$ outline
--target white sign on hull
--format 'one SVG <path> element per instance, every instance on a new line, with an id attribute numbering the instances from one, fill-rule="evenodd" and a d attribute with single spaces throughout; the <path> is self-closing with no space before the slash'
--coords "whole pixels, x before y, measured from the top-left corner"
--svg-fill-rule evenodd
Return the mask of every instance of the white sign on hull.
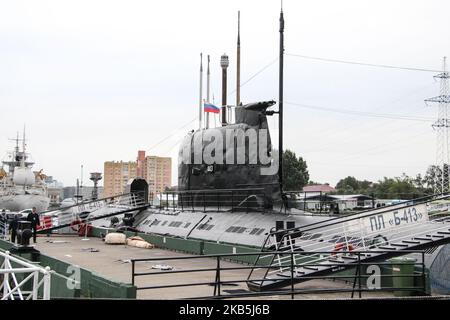
<path id="1" fill-rule="evenodd" d="M 426 204 L 418 204 L 418 205 L 401 208 L 397 208 L 387 211 L 381 211 L 377 214 L 373 214 L 369 216 L 350 221 L 344 223 L 344 229 L 348 232 L 357 232 L 364 236 L 368 236 L 381 233 L 387 231 L 391 232 L 404 226 L 414 224 L 419 224 L 423 222 L 429 221 L 428 211 Z"/>

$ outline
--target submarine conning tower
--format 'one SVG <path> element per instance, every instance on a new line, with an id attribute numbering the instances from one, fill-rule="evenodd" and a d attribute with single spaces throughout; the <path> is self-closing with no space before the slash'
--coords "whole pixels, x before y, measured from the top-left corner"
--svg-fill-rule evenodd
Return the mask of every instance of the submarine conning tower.
<path id="1" fill-rule="evenodd" d="M 232 195 L 234 203 L 246 202 L 259 207 L 270 208 L 281 199 L 278 174 L 278 159 L 272 158 L 278 154 L 273 153 L 267 119 L 267 115 L 274 114 L 268 108 L 275 104 L 274 100 L 235 106 L 235 123 L 216 128 L 202 129 L 190 132 L 184 139 L 179 150 L 178 189 L 185 197 L 190 197 L 189 201 L 200 202 L 207 192 L 211 200 L 205 206 L 226 205 Z M 217 196 L 213 195 L 216 190 Z"/>

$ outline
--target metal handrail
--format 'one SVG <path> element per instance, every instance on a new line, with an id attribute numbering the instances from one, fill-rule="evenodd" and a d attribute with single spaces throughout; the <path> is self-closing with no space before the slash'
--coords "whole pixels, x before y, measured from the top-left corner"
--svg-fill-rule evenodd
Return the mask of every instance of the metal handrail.
<path id="1" fill-rule="evenodd" d="M 340 216 L 325 220 L 301 226 L 302 227 L 296 227 L 279 231 L 272 232 L 271 234 L 278 234 L 286 232 L 300 231 L 304 232 L 314 230 L 321 228 L 330 226 L 344 222 L 350 221 L 375 215 L 385 213 L 392 211 L 394 207 L 399 206 L 399 209 L 401 209 L 419 205 L 431 202 L 437 200 L 447 199 L 450 198 L 450 194 L 446 193 L 444 194 L 438 194 L 431 196 L 424 197 L 407 201 L 399 204 L 394 204 L 390 206 L 385 206 L 380 208 L 372 209 L 365 211 L 349 214 L 344 216 Z M 407 204 L 418 200 L 420 201 L 411 204 Z M 440 198 L 432 198 L 436 196 L 443 196 Z M 343 220 L 347 218 L 351 218 L 347 220 Z"/>
<path id="2" fill-rule="evenodd" d="M 260 259 L 265 259 L 270 258 L 271 264 L 278 265 L 280 271 L 271 271 L 266 269 L 265 277 L 276 272 L 289 270 L 287 266 L 289 257 L 277 255 L 273 256 L 267 253 L 263 252 L 267 246 L 274 246 L 278 250 L 295 252 L 294 260 L 298 255 L 298 250 L 307 251 L 311 248 L 316 251 L 319 250 L 330 250 L 331 243 L 336 243 L 336 239 L 344 239 L 345 247 L 348 248 L 349 244 L 355 247 L 354 252 L 361 252 L 361 248 L 365 249 L 368 247 L 380 247 L 387 244 L 405 240 L 412 240 L 413 235 L 416 237 L 443 230 L 449 231 L 449 224 L 444 221 L 441 222 L 430 220 L 419 222 L 410 223 L 410 221 L 406 224 L 394 227 L 396 232 L 390 239 L 385 238 L 377 243 L 373 243 L 373 235 L 365 234 L 362 230 L 361 219 L 390 212 L 403 210 L 413 205 L 409 205 L 388 210 L 378 210 L 373 213 L 363 215 L 359 214 L 351 219 L 339 219 L 325 225 L 319 225 L 324 222 L 315 223 L 313 228 L 304 227 L 298 228 L 293 228 L 276 232 L 271 232 L 264 242 L 262 249 L 262 253 L 255 262 L 255 270 L 258 270 L 257 266 Z M 313 230 L 322 229 L 327 227 L 325 235 L 320 234 L 320 238 L 311 240 L 309 238 L 315 234 L 306 232 Z M 330 256 L 317 256 L 314 261 L 317 262 L 327 262 Z M 433 228 L 422 230 L 425 225 L 432 225 Z M 415 206 L 420 205 L 425 205 L 426 202 L 416 202 Z M 299 247 L 297 240 L 306 242 Z M 293 242 L 298 245 L 294 247 Z M 335 253 L 338 257 L 340 253 Z"/>
<path id="3" fill-rule="evenodd" d="M 407 235 L 400 236 L 391 238 L 391 239 L 377 243 L 378 244 L 372 244 L 373 246 L 378 247 L 392 243 L 404 240 L 410 240 L 413 234 L 417 237 L 431 232 L 435 232 L 448 229 L 449 225 L 445 224 L 442 227 L 440 223 L 436 223 L 432 221 L 426 222 L 401 226 L 396 228 L 397 234 L 405 231 L 409 231 Z M 329 247 L 329 241 L 325 242 L 327 238 L 332 239 L 337 235 L 341 237 L 352 238 L 354 234 L 358 235 L 358 230 L 353 233 L 345 233 L 345 229 L 341 233 L 337 233 L 329 234 L 322 238 L 327 245 L 320 246 L 315 250 L 323 250 Z M 301 239 L 301 237 L 295 238 L 290 238 L 290 235 L 285 235 L 279 243 L 288 243 L 287 245 L 281 246 L 280 245 L 279 249 L 292 249 L 291 244 L 293 240 Z M 355 249 L 351 252 L 363 252 L 359 247 L 360 243 L 365 250 L 365 239 L 361 237 L 361 242 L 348 242 L 355 246 Z M 433 224 L 441 227 L 434 228 L 431 230 L 424 230 L 421 232 L 415 233 L 411 231 L 423 228 L 424 224 Z M 315 246 L 317 247 L 317 242 L 312 243 L 301 246 L 303 250 L 307 251 L 308 247 Z M 317 262 L 322 261 L 326 261 L 331 257 L 327 256 L 323 256 L 325 257 L 320 257 L 315 260 L 313 260 Z M 286 260 L 288 259 L 280 257 L 278 261 L 282 272 L 283 268 L 281 266 L 283 259 Z M 369 251 L 375 254 L 375 251 Z"/>
<path id="4" fill-rule="evenodd" d="M 299 195 L 304 195 L 304 198 L 293 200 L 300 203 L 306 203 L 306 194 L 314 194 L 320 197 L 325 197 L 328 195 L 332 196 L 334 195 L 327 192 L 313 191 L 304 191 L 291 190 L 287 191 L 284 191 L 284 194 Z M 383 206 L 383 208 L 393 207 L 394 206 L 404 204 L 413 201 L 425 201 L 428 199 L 432 199 L 436 197 L 441 196 L 449 195 L 448 191 L 447 193 L 442 193 L 430 194 L 424 195 L 420 197 L 402 201 L 397 203 Z M 322 204 L 334 203 L 336 201 L 324 201 L 320 200 L 320 205 L 322 209 L 323 205 Z M 359 213 L 369 211 L 374 209 L 376 208 L 372 208 L 367 210 L 363 210 L 357 213 Z M 350 213 L 351 214 L 349 215 L 354 214 L 356 213 Z M 309 211 L 305 209 L 305 211 Z"/>
<path id="5" fill-rule="evenodd" d="M 320 229 L 325 227 L 338 226 L 334 228 L 328 228 L 327 231 L 339 230 L 339 233 L 342 234 L 341 230 L 343 223 L 351 221 L 358 221 L 359 219 L 381 214 L 392 211 L 394 207 L 398 207 L 399 210 L 413 206 L 422 204 L 430 202 L 436 200 L 437 196 L 441 199 L 445 199 L 450 197 L 450 194 L 437 194 L 430 196 L 424 197 L 413 200 L 407 201 L 407 203 L 397 204 L 390 206 L 383 207 L 381 211 L 380 208 L 374 210 L 370 210 L 366 212 L 361 212 L 349 215 L 342 217 L 338 217 L 314 223 L 304 226 L 287 229 L 279 231 L 271 232 L 269 234 L 265 240 L 262 248 L 264 248 L 270 240 L 277 237 L 277 235 L 281 235 L 283 242 L 285 237 L 295 232 L 308 232 L 314 230 Z M 327 236 L 332 237 L 336 235 L 328 233 Z M 407 204 L 412 202 L 413 204 L 409 205 Z"/>
<path id="6" fill-rule="evenodd" d="M 352 292 L 352 298 L 355 291 L 359 293 L 360 298 L 363 292 L 386 291 L 399 291 L 403 290 L 416 291 L 426 294 L 424 251 L 414 250 L 405 250 L 403 254 L 414 253 L 421 253 L 422 261 L 418 263 L 404 263 L 404 265 L 420 265 L 423 271 L 419 273 L 396 275 L 378 275 L 382 278 L 410 277 L 422 279 L 421 286 L 404 288 L 391 287 L 369 288 L 363 288 L 361 280 L 369 277 L 371 275 L 355 274 L 355 276 L 347 275 L 315 276 L 313 275 L 301 277 L 306 280 L 323 279 L 353 279 L 358 282 L 358 288 L 346 289 L 323 289 L 303 290 L 295 289 L 294 282 L 296 278 L 294 270 L 298 265 L 295 264 L 293 258 L 294 252 L 287 252 L 273 251 L 268 253 L 276 255 L 281 254 L 291 257 L 289 266 L 291 270 L 290 283 L 289 289 L 281 290 L 275 290 L 264 292 L 256 292 L 240 294 L 224 294 L 220 287 L 226 284 L 231 284 L 255 282 L 268 280 L 265 277 L 256 279 L 226 280 L 221 280 L 221 272 L 232 270 L 248 270 L 252 266 L 223 267 L 219 262 L 228 257 L 251 256 L 258 256 L 261 252 L 256 252 L 229 254 L 219 254 L 196 256 L 142 258 L 131 259 L 132 284 L 136 285 L 135 277 L 169 275 L 179 273 L 188 273 L 209 272 L 216 271 L 214 281 L 207 281 L 182 283 L 163 285 L 141 286 L 137 286 L 137 290 L 149 290 L 173 288 L 178 288 L 194 286 L 214 285 L 214 291 L 212 296 L 198 297 L 188 297 L 191 299 L 205 299 L 209 298 L 218 299 L 237 298 L 237 297 L 269 295 L 289 294 L 293 300 L 297 294 L 302 294 L 312 292 L 321 293 L 338 292 Z M 189 269 L 149 272 L 136 272 L 136 264 L 140 262 L 185 260 L 187 259 L 191 260 L 202 259 L 217 259 L 216 267 L 195 269 Z M 346 268 L 355 267 L 361 270 L 361 266 L 374 265 L 392 265 L 385 262 L 377 263 L 364 263 L 359 258 L 357 262 L 347 264 Z M 315 252 L 302 252 L 303 255 L 310 255 L 331 253 L 329 251 L 319 251 Z M 330 266 L 341 267 L 343 266 L 337 263 L 330 263 Z M 375 251 L 362 251 L 357 253 L 359 255 Z M 270 269 L 273 265 L 261 266 Z M 379 250 L 379 254 L 387 252 Z M 312 266 L 315 264 L 308 264 Z"/>
<path id="7" fill-rule="evenodd" d="M 82 206 L 90 206 L 91 204 L 98 203 L 107 203 L 105 204 L 113 203 L 114 200 L 130 196 L 130 198 L 131 198 L 137 194 L 142 194 L 143 196 L 143 192 L 138 192 L 126 193 L 108 197 L 82 202 L 72 205 L 61 208 L 54 210 L 50 210 L 44 211 L 39 214 L 44 215 L 51 213 L 60 213 L 64 211 L 66 211 L 70 209 Z"/>
<path id="8" fill-rule="evenodd" d="M 337 236 L 341 237 L 354 238 L 358 238 L 362 242 L 348 241 L 353 245 L 358 248 L 360 243 L 362 243 L 364 248 L 366 247 L 365 243 L 367 243 L 369 239 L 361 236 L 359 231 L 349 232 L 342 231 L 338 232 L 334 233 L 328 233 L 319 239 L 326 243 L 335 243 L 327 240 L 333 239 Z M 424 222 L 412 224 L 406 224 L 402 226 L 395 227 L 397 232 L 411 231 L 415 229 L 423 228 L 423 226 L 429 224 L 438 225 L 440 222 L 430 221 L 424 221 Z M 291 240 L 299 240 L 308 241 L 307 237 L 311 236 L 311 234 L 308 234 L 293 238 L 292 238 L 290 234 L 286 234 L 281 240 L 280 243 L 287 242 L 291 243 Z M 375 244 L 371 244 L 368 246 L 378 246 L 386 244 L 396 241 L 401 240 L 406 240 L 411 238 L 409 237 L 403 237 L 401 236 L 392 238 L 387 241 L 378 242 Z M 301 246 L 304 249 L 308 248 L 312 246 L 317 246 L 317 241 L 312 243 Z M 447 225 L 440 228 L 433 229 L 433 231 L 438 231 L 449 227 Z M 279 249 L 287 248 L 291 247 L 289 243 L 288 245 L 280 246 Z M 342 230 L 342 227 L 337 227 L 330 230 Z M 431 230 L 426 230 L 422 233 L 429 233 Z M 414 235 L 418 237 L 421 233 L 417 234 Z M 328 247 L 324 245 L 322 248 Z M 286 239 L 289 241 L 282 241 Z"/>
<path id="9" fill-rule="evenodd" d="M 130 208 L 130 209 L 114 211 L 103 215 L 96 216 L 83 218 L 78 220 L 72 221 L 70 223 L 60 224 L 57 226 L 52 227 L 48 228 L 44 228 L 36 231 L 38 232 L 36 233 L 45 233 L 64 228 L 78 225 L 83 224 L 102 219 L 118 215 L 126 213 L 138 211 L 146 209 L 151 205 L 148 204 L 140 206 Z"/>
<path id="10" fill-rule="evenodd" d="M 0 266 L 0 274 L 3 274 L 3 280 L 0 286 L 1 300 L 12 299 L 10 300 L 15 300 L 14 294 L 17 293 L 20 300 L 27 300 L 31 299 L 36 300 L 39 298 L 38 294 L 41 287 L 43 288 L 42 300 L 50 300 L 51 272 L 50 267 L 45 267 L 45 268 L 31 264 L 25 261 L 12 256 L 9 251 L 4 252 L 0 251 L 0 258 L 3 258 L 3 262 Z M 30 280 L 32 280 L 33 285 L 31 291 L 26 291 L 22 290 L 23 285 Z M 16 276 L 17 273 L 30 273 L 20 283 Z M 20 266 L 20 267 L 13 268 L 11 261 Z M 42 278 L 39 282 L 39 274 L 43 275 Z M 24 298 L 27 293 L 28 297 Z"/>
<path id="11" fill-rule="evenodd" d="M 152 205 L 160 210 L 185 211 L 200 211 L 205 212 L 213 210 L 216 211 L 234 211 L 238 210 L 251 211 L 259 211 L 264 212 L 266 208 L 264 188 L 241 188 L 239 189 L 209 189 L 187 190 L 169 191 L 151 194 Z M 159 194 L 159 204 L 155 204 L 153 200 Z M 261 197 L 263 203 L 258 203 L 257 197 Z M 175 203 L 175 196 L 177 196 L 177 203 Z"/>
<path id="12" fill-rule="evenodd" d="M 45 217 L 51 216 L 52 221 L 51 223 L 53 230 L 60 229 L 62 225 L 67 227 L 73 225 L 77 221 L 82 221 L 86 219 L 80 215 L 84 213 L 90 214 L 100 209 L 112 206 L 116 208 L 125 209 L 136 207 L 141 207 L 145 205 L 144 197 L 142 192 L 134 192 L 115 196 L 82 203 L 81 203 L 60 209 L 48 212 L 41 215 L 42 224 L 45 224 Z M 41 228 L 38 231 L 42 232 L 42 230 L 49 230 L 49 228 Z M 72 210 L 77 209 L 79 210 Z"/>

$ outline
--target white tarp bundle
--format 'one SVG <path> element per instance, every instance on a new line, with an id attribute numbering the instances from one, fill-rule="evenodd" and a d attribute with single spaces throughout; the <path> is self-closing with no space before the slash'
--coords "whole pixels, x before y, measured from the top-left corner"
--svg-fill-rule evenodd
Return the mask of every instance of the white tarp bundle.
<path id="1" fill-rule="evenodd" d="M 153 245 L 147 242 L 142 238 L 138 236 L 135 236 L 131 237 L 126 240 L 126 244 L 130 246 L 134 246 L 140 248 L 145 248 L 150 249 L 154 247 Z"/>
<path id="2" fill-rule="evenodd" d="M 105 237 L 105 243 L 108 244 L 126 244 L 126 235 L 122 233 L 108 233 Z"/>

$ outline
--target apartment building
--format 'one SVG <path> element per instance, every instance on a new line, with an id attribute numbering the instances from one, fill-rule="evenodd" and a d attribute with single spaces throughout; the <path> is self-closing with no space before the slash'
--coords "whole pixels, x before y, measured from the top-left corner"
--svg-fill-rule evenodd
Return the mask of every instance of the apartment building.
<path id="1" fill-rule="evenodd" d="M 114 161 L 108 161 L 104 163 L 103 182 L 104 187 L 103 194 L 104 197 L 108 197 L 116 195 L 123 193 L 126 186 L 129 181 L 136 178 L 137 170 L 137 163 L 133 161 L 124 162 L 122 161 L 118 162 Z"/>

